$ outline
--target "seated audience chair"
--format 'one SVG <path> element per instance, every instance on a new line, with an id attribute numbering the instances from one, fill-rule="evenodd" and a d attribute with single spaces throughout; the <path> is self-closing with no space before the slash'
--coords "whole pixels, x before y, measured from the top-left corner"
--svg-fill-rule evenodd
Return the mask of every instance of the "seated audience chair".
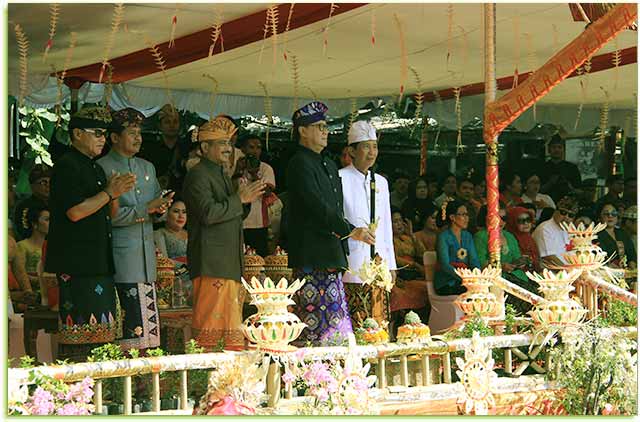
<path id="1" fill-rule="evenodd" d="M 427 290 L 431 306 L 431 310 L 428 323 L 432 334 L 437 334 L 441 333 L 450 327 L 465 315 L 454 303 L 458 296 L 454 295 L 441 296 L 436 293 L 434 286 L 434 281 L 435 267 L 437 263 L 437 252 L 429 251 L 424 253 L 423 257 L 423 261 L 425 272 L 425 277 L 427 284 Z"/>

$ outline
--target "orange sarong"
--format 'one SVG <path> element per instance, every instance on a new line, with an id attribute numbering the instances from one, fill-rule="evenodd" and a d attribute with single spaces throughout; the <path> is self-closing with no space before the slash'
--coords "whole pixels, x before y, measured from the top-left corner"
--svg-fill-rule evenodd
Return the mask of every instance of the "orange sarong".
<path id="1" fill-rule="evenodd" d="M 245 339 L 241 330 L 242 322 L 242 308 L 246 292 L 239 281 L 202 276 L 193 279 L 193 305 L 192 332 L 199 345 L 208 349 L 217 349 L 221 344 L 224 350 L 245 350 Z"/>

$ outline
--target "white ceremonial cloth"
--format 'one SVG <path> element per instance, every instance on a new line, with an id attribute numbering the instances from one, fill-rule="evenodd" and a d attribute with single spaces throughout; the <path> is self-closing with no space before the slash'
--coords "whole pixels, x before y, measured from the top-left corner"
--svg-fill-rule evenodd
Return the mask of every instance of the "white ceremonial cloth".
<path id="1" fill-rule="evenodd" d="M 339 170 L 343 191 L 344 216 L 352 224 L 357 227 L 368 227 L 370 220 L 370 172 L 365 176 L 352 165 Z M 396 262 L 394 250 L 388 182 L 382 175 L 375 174 L 376 193 L 375 198 L 375 216 L 380 220 L 375 234 L 376 238 L 375 250 L 385 261 L 391 270 L 396 270 Z M 370 259 L 370 245 L 360 241 L 348 239 L 349 253 L 347 257 L 350 271 L 357 272 L 366 261 Z M 361 279 L 350 272 L 344 272 L 343 283 L 362 283 Z"/>

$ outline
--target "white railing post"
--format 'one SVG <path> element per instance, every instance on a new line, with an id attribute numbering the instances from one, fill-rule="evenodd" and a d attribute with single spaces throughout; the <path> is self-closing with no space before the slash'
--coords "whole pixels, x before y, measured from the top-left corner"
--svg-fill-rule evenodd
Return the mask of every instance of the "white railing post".
<path id="1" fill-rule="evenodd" d="M 159 372 L 153 372 L 152 375 L 152 406 L 153 412 L 160 412 L 160 376 Z"/>
<path id="2" fill-rule="evenodd" d="M 187 370 L 180 370 L 180 403 L 181 405 L 180 408 L 185 411 L 188 407 L 188 375 Z"/>
<path id="3" fill-rule="evenodd" d="M 127 375 L 124 379 L 124 390 L 123 395 L 124 411 L 124 415 L 128 415 L 132 414 L 132 377 Z"/>
<path id="4" fill-rule="evenodd" d="M 443 377 L 444 383 L 448 383 L 447 384 L 451 383 L 451 354 L 448 352 L 443 355 L 442 360 L 443 358 Z"/>
<path id="5" fill-rule="evenodd" d="M 426 354 L 422 355 L 421 354 L 421 359 L 422 381 L 422 386 L 426 386 L 430 385 L 430 380 L 431 382 L 430 375 L 431 377 L 430 370 L 430 362 L 429 360 L 430 356 Z"/>
<path id="6" fill-rule="evenodd" d="M 100 414 L 102 413 L 102 404 L 103 400 L 102 389 L 103 384 L 101 379 L 97 379 L 96 381 L 95 379 L 94 390 L 94 399 L 95 413 Z"/>

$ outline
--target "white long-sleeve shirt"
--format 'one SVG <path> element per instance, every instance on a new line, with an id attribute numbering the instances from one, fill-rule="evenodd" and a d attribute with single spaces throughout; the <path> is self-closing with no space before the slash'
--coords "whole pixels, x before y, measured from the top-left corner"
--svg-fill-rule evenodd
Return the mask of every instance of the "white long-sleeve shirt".
<path id="1" fill-rule="evenodd" d="M 562 254 L 567 252 L 567 246 L 569 243 L 569 234 L 559 226 L 552 217 L 548 220 L 540 224 L 533 232 L 532 236 L 537 245 L 540 257 L 550 256 L 554 255 L 563 261 Z"/>
<path id="2" fill-rule="evenodd" d="M 367 227 L 370 222 L 370 172 L 365 176 L 352 165 L 339 170 L 343 191 L 344 216 L 352 224 L 357 227 Z M 375 250 L 383 259 L 392 271 L 396 269 L 396 263 L 393 242 L 389 189 L 387 180 L 382 176 L 375 174 L 376 193 L 375 198 L 375 216 L 380 220 L 375 234 L 376 238 Z M 360 241 L 348 239 L 349 250 L 348 261 L 350 272 L 346 272 L 343 277 L 343 283 L 363 283 L 353 272 L 357 272 L 366 261 L 370 259 L 370 245 Z"/>

